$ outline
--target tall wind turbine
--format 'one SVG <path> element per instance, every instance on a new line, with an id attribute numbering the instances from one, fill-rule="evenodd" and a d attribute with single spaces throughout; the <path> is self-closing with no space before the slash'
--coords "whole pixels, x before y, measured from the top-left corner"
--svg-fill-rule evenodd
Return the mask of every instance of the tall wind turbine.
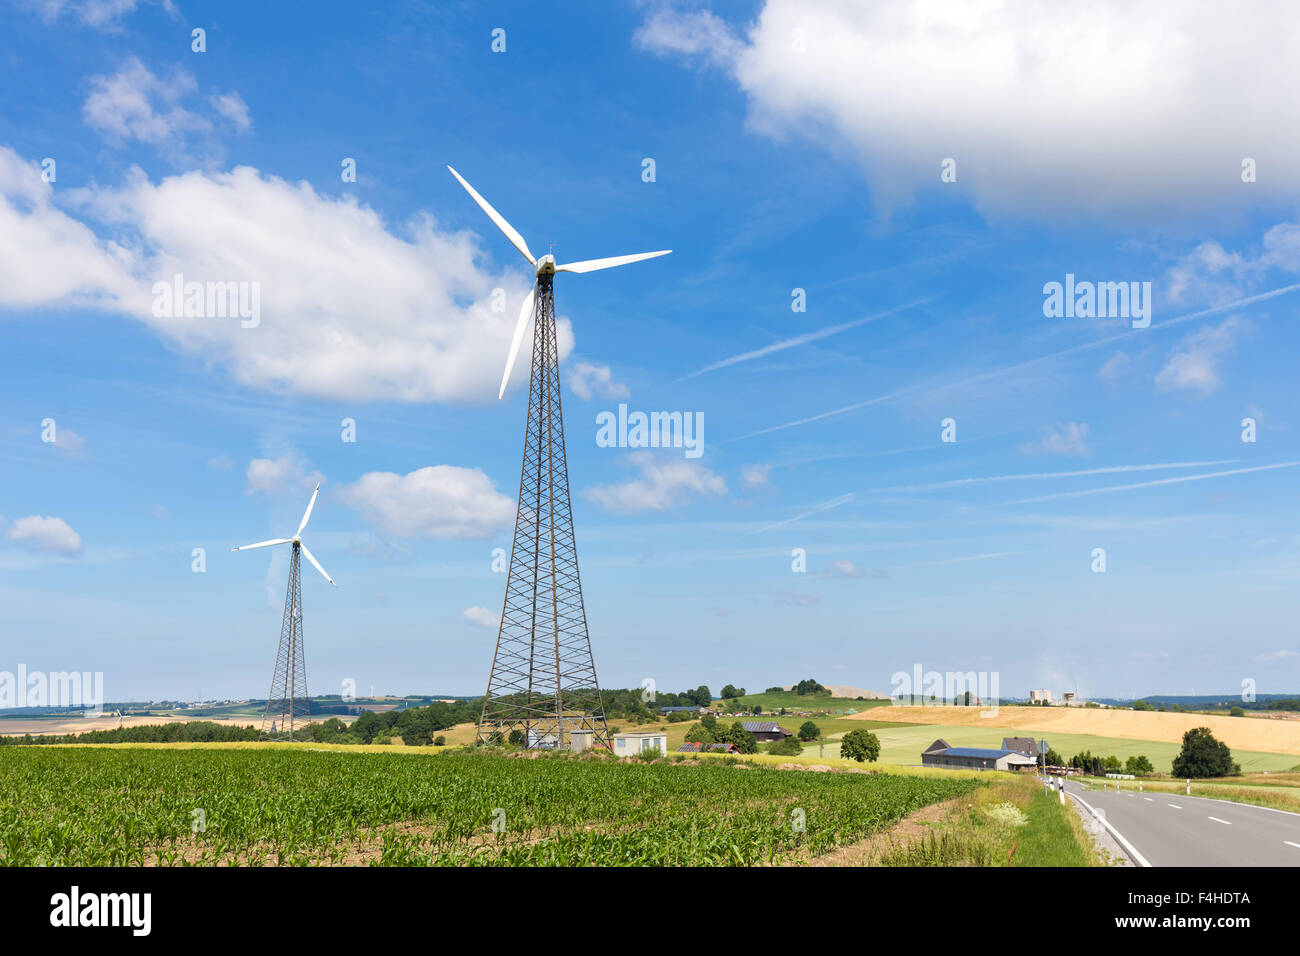
<path id="1" fill-rule="evenodd" d="M 301 536 L 307 525 L 319 492 L 318 481 L 296 532 L 291 538 L 274 539 L 231 549 L 238 551 L 288 544 L 292 545 L 289 576 L 281 635 L 261 733 L 261 738 L 277 741 L 310 740 L 310 717 L 303 645 L 300 557 L 304 556 L 332 586 L 338 587 L 302 541 Z"/>
<path id="2" fill-rule="evenodd" d="M 577 746 L 611 747 L 594 663 L 584 608 L 573 527 L 563 427 L 553 291 L 553 276 L 563 272 L 582 274 L 668 254 L 669 250 L 558 264 L 552 254 L 534 257 L 522 236 L 450 165 L 449 171 L 534 269 L 535 284 L 520 309 L 499 392 L 503 397 L 530 319 L 534 325 L 529 395 L 519 497 L 509 573 L 495 652 L 477 734 L 479 744 L 508 738 L 518 730 L 518 741 L 528 748 L 568 748 L 574 745 L 573 734 L 579 734 Z"/>

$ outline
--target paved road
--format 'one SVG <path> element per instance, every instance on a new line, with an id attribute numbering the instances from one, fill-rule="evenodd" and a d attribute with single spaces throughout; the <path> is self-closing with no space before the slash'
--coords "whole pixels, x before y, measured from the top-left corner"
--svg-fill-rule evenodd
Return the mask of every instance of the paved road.
<path id="1" fill-rule="evenodd" d="M 1177 794 L 1087 790 L 1076 781 L 1066 781 L 1066 794 L 1089 808 L 1101 811 L 1108 830 L 1116 837 L 1138 866 L 1300 866 L 1300 814 L 1218 800 Z"/>

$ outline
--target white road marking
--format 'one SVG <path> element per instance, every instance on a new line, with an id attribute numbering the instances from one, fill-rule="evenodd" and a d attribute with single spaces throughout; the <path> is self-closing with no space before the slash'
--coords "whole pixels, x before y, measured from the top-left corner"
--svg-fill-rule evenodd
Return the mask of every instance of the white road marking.
<path id="1" fill-rule="evenodd" d="M 1176 809 L 1181 809 L 1181 806 L 1170 803 L 1168 806 L 1173 808 Z"/>
<path id="2" fill-rule="evenodd" d="M 1106 829 L 1110 831 L 1129 853 L 1137 864 L 1143 867 L 1151 867 L 1151 865 L 1113 825 L 1103 816 L 1098 815 L 1097 811 L 1077 794 L 1069 794 L 1091 812 L 1102 824 Z"/>
<path id="3" fill-rule="evenodd" d="M 1208 819 L 1218 822 L 1222 824 L 1231 825 L 1231 821 L 1227 821 L 1213 816 L 1208 816 Z"/>
<path id="4" fill-rule="evenodd" d="M 1153 802 L 1153 798 L 1147 797 L 1144 798 L 1144 799 L 1149 802 Z"/>
<path id="5" fill-rule="evenodd" d="M 1300 844 L 1292 841 L 1282 841 L 1286 844 L 1300 849 Z"/>

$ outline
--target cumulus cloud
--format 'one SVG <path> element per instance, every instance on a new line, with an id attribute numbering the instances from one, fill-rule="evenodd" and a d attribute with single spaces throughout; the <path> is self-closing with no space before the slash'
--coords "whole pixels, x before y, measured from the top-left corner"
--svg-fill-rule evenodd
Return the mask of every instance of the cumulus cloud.
<path id="1" fill-rule="evenodd" d="M 252 122 L 249 108 L 238 92 L 232 91 L 227 93 L 210 97 L 209 101 L 220 115 L 231 121 L 239 132 L 246 132 L 251 128 Z"/>
<path id="2" fill-rule="evenodd" d="M 80 554 L 83 548 L 82 538 L 62 518 L 33 515 L 18 519 L 12 524 L 6 533 L 7 538 L 33 551 L 67 557 L 74 557 Z"/>
<path id="3" fill-rule="evenodd" d="M 485 538 L 510 525 L 515 517 L 515 502 L 496 490 L 490 478 L 480 470 L 445 465 L 422 468 L 404 475 L 387 472 L 373 472 L 363 475 L 356 483 L 341 488 L 339 496 L 344 503 L 360 513 L 384 533 L 396 538 L 457 539 Z"/>
<path id="4" fill-rule="evenodd" d="M 686 503 L 695 498 L 724 495 L 727 491 L 725 481 L 697 461 L 672 459 L 659 460 L 650 452 L 637 452 L 628 455 L 628 459 L 640 472 L 640 477 L 624 483 L 594 486 L 584 493 L 585 497 L 611 511 L 626 513 L 666 510 Z"/>
<path id="5" fill-rule="evenodd" d="M 606 399 L 621 399 L 630 397 L 630 390 L 624 385 L 613 381 L 611 369 L 606 365 L 596 365 L 584 361 L 576 363 L 569 375 L 570 388 L 581 400 L 590 401 L 593 395 Z"/>
<path id="6" fill-rule="evenodd" d="M 1023 443 L 1020 449 L 1022 453 L 1039 453 L 1088 456 L 1093 452 L 1087 443 L 1090 430 L 1088 423 L 1069 422 L 1050 426 L 1044 428 L 1042 437 L 1039 441 Z"/>
<path id="7" fill-rule="evenodd" d="M 498 628 L 500 619 L 498 614 L 482 606 L 473 606 L 464 610 L 461 614 L 461 619 L 471 624 L 485 628 L 492 629 Z"/>
<path id="8" fill-rule="evenodd" d="M 1131 364 L 1131 357 L 1125 351 L 1116 351 L 1102 366 L 1098 372 L 1099 378 L 1108 383 L 1114 383 L 1122 377 Z"/>
<path id="9" fill-rule="evenodd" d="M 1187 336 L 1174 348 L 1165 365 L 1154 379 L 1157 387 L 1165 391 L 1188 390 L 1207 395 L 1217 390 L 1222 384 L 1218 371 L 1219 359 L 1234 346 L 1237 339 L 1249 326 L 1243 318 L 1233 316 L 1218 326 L 1207 326 Z"/>
<path id="10" fill-rule="evenodd" d="M 109 32 L 115 32 L 120 29 L 120 21 L 140 5 L 141 0 L 24 0 L 23 5 L 36 11 L 47 24 L 54 24 L 65 11 L 85 25 Z M 178 10 L 170 0 L 157 0 L 159 6 L 175 17 Z"/>
<path id="11" fill-rule="evenodd" d="M 58 428 L 55 434 L 55 441 L 51 443 L 57 450 L 69 455 L 79 457 L 84 449 L 85 439 L 70 428 Z"/>
<path id="12" fill-rule="evenodd" d="M 742 466 L 740 474 L 740 484 L 743 490 L 753 490 L 764 487 L 768 484 L 772 465 L 762 464 L 749 464 Z"/>
<path id="13" fill-rule="evenodd" d="M 1255 254 L 1225 250 L 1221 244 L 1212 240 L 1201 243 L 1169 269 L 1167 275 L 1168 294 L 1172 302 L 1193 302 L 1217 305 L 1240 298 L 1259 285 L 1269 272 L 1300 273 L 1300 226 L 1292 222 L 1282 222 L 1271 227 L 1263 236 Z"/>
<path id="14" fill-rule="evenodd" d="M 828 565 L 823 572 L 825 576 L 848 579 L 859 578 L 863 576 L 862 570 L 852 562 L 847 560 L 834 560 Z"/>
<path id="15" fill-rule="evenodd" d="M 132 140 L 158 145 L 186 132 L 209 129 L 211 125 L 207 119 L 184 108 L 180 102 L 198 89 L 193 74 L 179 67 L 163 78 L 156 77 L 137 57 L 131 56 L 116 74 L 91 77 L 90 82 L 91 92 L 83 105 L 83 117 L 86 123 L 112 144 L 123 145 Z"/>
<path id="16" fill-rule="evenodd" d="M 317 482 L 325 480 L 321 472 L 309 468 L 306 462 L 296 453 L 289 452 L 276 459 L 258 458 L 251 460 L 247 468 L 247 493 L 263 492 L 271 494 L 280 494 L 288 490 L 312 489 Z"/>
<path id="17" fill-rule="evenodd" d="M 1136 6 L 1121 0 L 1102 0 L 1082 6 L 930 0 L 765 0 L 752 23 L 735 28 L 713 14 L 653 7 L 635 39 L 644 49 L 725 71 L 748 99 L 750 128 L 774 138 L 804 136 L 861 162 L 882 208 L 905 202 L 918 189 L 938 186 L 941 159 L 957 159 L 957 183 L 985 212 L 1044 217 L 1061 210 L 1101 217 L 1134 216 L 1157 209 L 1175 213 L 1195 205 L 1240 203 L 1242 186 L 1238 166 L 1245 152 L 1270 174 L 1249 186 L 1253 198 L 1295 198 L 1300 192 L 1300 126 L 1275 121 L 1290 110 L 1290 95 L 1300 79 L 1300 32 L 1285 27 L 1278 6 L 1263 0 L 1228 6 L 1201 0 L 1156 0 Z"/>
<path id="18" fill-rule="evenodd" d="M 440 232 L 431 216 L 421 214 L 397 229 L 352 196 L 334 198 L 243 166 L 222 174 L 194 171 L 153 181 L 137 169 L 120 186 L 71 190 L 59 194 L 83 219 L 56 207 L 51 185 L 41 182 L 39 166 L 0 146 L 0 309 L 77 305 L 122 313 L 143 322 L 173 347 L 205 357 L 248 387 L 346 400 L 487 401 L 495 398 L 516 312 L 492 310 L 493 289 L 501 288 L 516 303 L 529 291 L 528 277 L 519 272 L 493 273 L 479 265 L 479 248 L 472 234 Z M 260 325 L 246 329 L 239 318 L 181 318 L 155 313 L 155 283 L 169 284 L 178 273 L 189 283 L 258 282 L 260 290 Z M 566 358 L 573 346 L 572 325 L 563 317 L 557 321 L 559 356 Z M 527 381 L 528 363 L 516 363 L 513 382 Z"/>

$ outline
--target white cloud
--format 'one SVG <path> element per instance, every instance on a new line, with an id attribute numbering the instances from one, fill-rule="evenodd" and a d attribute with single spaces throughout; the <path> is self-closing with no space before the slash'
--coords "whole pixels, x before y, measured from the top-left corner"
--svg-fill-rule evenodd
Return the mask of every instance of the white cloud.
<path id="1" fill-rule="evenodd" d="M 6 537 L 34 551 L 72 557 L 79 555 L 83 547 L 82 539 L 62 518 L 33 515 L 16 520 L 6 533 Z"/>
<path id="2" fill-rule="evenodd" d="M 1169 269 L 1167 275 L 1168 295 L 1173 302 L 1187 301 L 1214 304 L 1219 304 L 1239 298 L 1248 290 L 1256 287 L 1272 269 L 1294 274 L 1300 272 L 1300 226 L 1292 222 L 1282 222 L 1271 227 L 1262 237 L 1259 250 L 1255 255 L 1226 251 L 1219 242 L 1211 240 L 1201 243 Z"/>
<path id="3" fill-rule="evenodd" d="M 1300 126 L 1275 121 L 1290 112 L 1292 92 L 1300 81 L 1300 32 L 1290 29 L 1278 7 L 1266 0 L 1229 5 L 1183 0 L 1156 0 L 1138 5 L 1116 0 L 1073 6 L 957 0 L 766 0 L 754 22 L 737 31 L 710 13 L 653 11 L 635 39 L 648 50 L 724 68 L 749 101 L 749 127 L 774 139 L 800 134 L 861 161 L 883 208 L 905 202 L 919 188 L 939 188 L 939 163 L 944 156 L 957 159 L 957 184 L 985 212 L 1040 216 L 1063 210 L 1097 217 L 1134 216 L 1154 208 L 1176 213 L 1196 204 L 1238 204 L 1247 188 L 1255 199 L 1300 196 Z M 1260 181 L 1244 187 L 1238 165 L 1245 154 L 1258 161 Z"/>
<path id="4" fill-rule="evenodd" d="M 1187 389 L 1206 395 L 1215 391 L 1222 385 L 1218 372 L 1218 359 L 1232 348 L 1237 338 L 1248 326 L 1245 320 L 1233 316 L 1218 326 L 1207 326 L 1184 338 L 1175 348 L 1164 366 L 1155 378 L 1156 387 L 1167 391 Z"/>
<path id="5" fill-rule="evenodd" d="M 120 29 L 120 20 L 139 6 L 141 0 L 25 0 L 24 5 L 37 11 L 47 25 L 56 22 L 64 11 L 68 11 L 83 24 L 108 32 L 115 32 Z M 175 17 L 178 11 L 171 0 L 158 0 L 158 5 Z"/>
<path id="6" fill-rule="evenodd" d="M 485 607 L 479 606 L 473 606 L 464 610 L 460 615 L 462 620 L 480 627 L 491 629 L 498 628 L 500 620 L 499 615 Z"/>
<path id="7" fill-rule="evenodd" d="M 0 308 L 80 305 L 120 312 L 144 322 L 169 344 L 225 367 L 236 380 L 250 387 L 348 400 L 453 401 L 494 400 L 513 329 L 513 315 L 492 310 L 492 289 L 501 288 L 518 303 L 528 291 L 528 277 L 517 271 L 496 274 L 478 266 L 479 250 L 471 233 L 443 233 L 427 214 L 393 230 L 376 212 L 351 198 L 320 195 L 307 183 L 292 184 L 249 167 L 213 174 L 195 171 L 154 182 L 136 169 L 120 187 L 70 190 L 59 196 L 98 222 L 104 237 L 54 205 L 51 185 L 41 182 L 39 166 L 0 146 Z M 155 317 L 153 284 L 171 282 L 176 273 L 191 282 L 260 282 L 261 324 L 243 329 L 240 319 Z M 572 325 L 562 317 L 557 324 L 561 359 L 573 349 Z M 516 363 L 514 382 L 527 381 L 528 364 Z"/>
<path id="8" fill-rule="evenodd" d="M 277 495 L 292 490 L 312 489 L 316 483 L 325 480 L 319 471 L 309 470 L 307 464 L 295 453 L 290 452 L 275 459 L 259 458 L 251 460 L 247 468 L 247 493 L 264 492 Z"/>
<path id="9" fill-rule="evenodd" d="M 252 122 L 249 108 L 238 92 L 231 92 L 210 97 L 209 101 L 219 114 L 230 120 L 241 134 L 251 129 Z"/>
<path id="10" fill-rule="evenodd" d="M 742 466 L 740 474 L 740 486 L 746 490 L 752 490 L 766 486 L 769 482 L 769 478 L 772 466 L 764 464 L 751 464 Z"/>
<path id="11" fill-rule="evenodd" d="M 83 117 L 86 123 L 112 144 L 123 145 L 132 140 L 159 145 L 186 133 L 211 128 L 209 120 L 184 108 L 180 101 L 197 91 L 197 82 L 191 73 L 177 66 L 168 77 L 158 78 L 136 57 L 131 56 L 116 74 L 92 77 L 90 81 L 91 92 L 83 105 Z"/>
<path id="12" fill-rule="evenodd" d="M 214 456 L 208 460 L 207 464 L 209 468 L 219 471 L 227 471 L 233 469 L 233 463 L 228 457 L 222 456 Z"/>
<path id="13" fill-rule="evenodd" d="M 624 385 L 613 381 L 611 369 L 606 365 L 596 365 L 586 362 L 577 362 L 569 375 L 570 388 L 581 400 L 588 401 L 595 395 L 607 399 L 621 399 L 630 397 L 630 390 Z"/>
<path id="14" fill-rule="evenodd" d="M 473 539 L 487 537 L 511 524 L 515 516 L 515 502 L 497 491 L 489 477 L 480 470 L 445 465 L 422 468 L 404 475 L 387 472 L 373 472 L 363 475 L 356 483 L 341 488 L 339 495 L 344 503 L 357 511 L 386 534 L 398 538 Z"/>
<path id="15" fill-rule="evenodd" d="M 862 577 L 862 570 L 852 562 L 847 560 L 834 560 L 828 565 L 824 572 L 826 576 L 850 579 Z"/>
<path id="16" fill-rule="evenodd" d="M 1131 364 L 1131 357 L 1125 352 L 1117 350 L 1102 366 L 1098 372 L 1098 377 L 1107 382 L 1113 383 L 1120 379 Z"/>
<path id="17" fill-rule="evenodd" d="M 1040 453 L 1088 456 L 1093 452 L 1087 443 L 1090 427 L 1087 423 L 1070 422 L 1046 427 L 1041 441 L 1024 443 L 1020 449 L 1022 453 Z"/>
<path id="18" fill-rule="evenodd" d="M 55 440 L 52 444 L 57 450 L 78 458 L 84 449 L 85 441 L 77 432 L 65 427 L 59 427 L 55 433 Z"/>
<path id="19" fill-rule="evenodd" d="M 1257 656 L 1252 659 L 1256 662 L 1279 662 L 1300 656 L 1296 651 L 1287 649 L 1282 649 Z"/>
<path id="20" fill-rule="evenodd" d="M 698 496 L 716 496 L 726 494 L 727 490 L 724 480 L 696 461 L 671 459 L 659 460 L 649 452 L 636 452 L 628 455 L 628 460 L 639 469 L 641 476 L 626 483 L 595 486 L 585 491 L 584 496 L 611 511 L 630 513 L 655 510 L 662 511 L 682 504 Z"/>

